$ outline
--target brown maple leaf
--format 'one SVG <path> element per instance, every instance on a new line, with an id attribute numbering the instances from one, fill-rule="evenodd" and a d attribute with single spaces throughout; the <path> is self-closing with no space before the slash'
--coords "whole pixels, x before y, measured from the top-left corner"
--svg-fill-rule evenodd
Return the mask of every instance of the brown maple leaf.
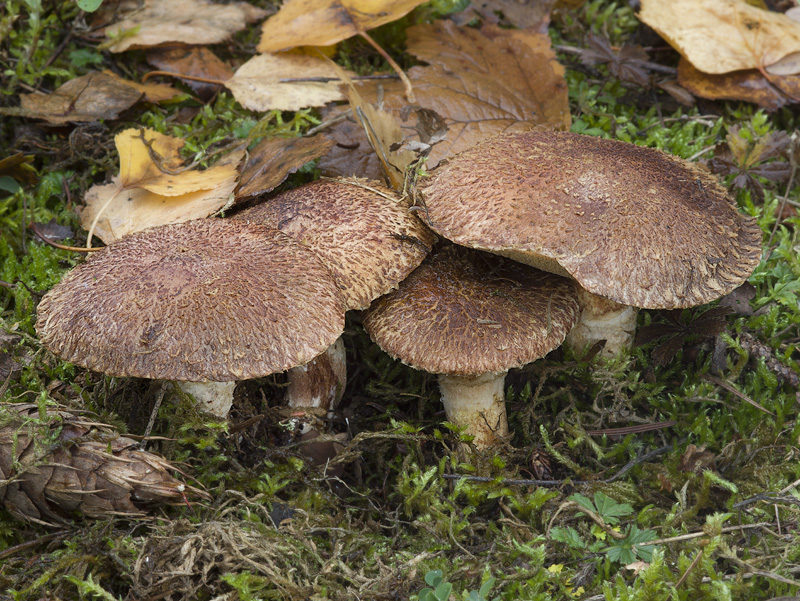
<path id="1" fill-rule="evenodd" d="M 732 176 L 731 188 L 750 190 L 754 200 L 762 203 L 764 199 L 764 188 L 758 178 L 784 184 L 791 176 L 791 164 L 783 158 L 789 150 L 791 139 L 785 131 L 772 132 L 765 136 L 758 136 L 749 128 L 744 131 L 737 125 L 730 127 L 725 143 L 719 144 L 715 149 L 715 157 L 705 162 L 709 169 L 714 173 L 726 176 Z"/>
<path id="2" fill-rule="evenodd" d="M 655 365 L 664 366 L 671 362 L 676 354 L 683 348 L 686 343 L 705 338 L 713 337 L 725 331 L 727 327 L 727 315 L 733 312 L 732 307 L 722 306 L 709 309 L 664 311 L 660 312 L 667 318 L 667 323 L 653 324 L 640 328 L 636 336 L 635 345 L 640 346 L 659 339 L 663 339 L 653 350 L 651 356 Z"/>
<path id="3" fill-rule="evenodd" d="M 619 50 L 614 49 L 607 38 L 594 34 L 589 34 L 587 41 L 589 47 L 578 52 L 584 65 L 606 64 L 611 75 L 623 81 L 634 83 L 647 88 L 650 83 L 649 73 L 642 63 L 647 62 L 650 58 L 641 46 L 626 44 Z"/>

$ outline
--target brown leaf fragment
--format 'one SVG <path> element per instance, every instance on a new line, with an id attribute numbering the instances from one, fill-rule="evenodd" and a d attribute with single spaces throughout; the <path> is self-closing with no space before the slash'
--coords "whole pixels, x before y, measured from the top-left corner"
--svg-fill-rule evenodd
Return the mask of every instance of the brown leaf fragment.
<path id="1" fill-rule="evenodd" d="M 35 93 L 29 94 L 21 94 L 21 108 L 27 117 L 43 119 L 53 124 L 61 125 L 66 123 L 116 119 L 121 112 L 129 108 L 142 98 L 143 93 L 117 78 L 103 73 L 93 72 L 69 81 L 50 94 Z"/>
<path id="2" fill-rule="evenodd" d="M 714 100 L 740 100 L 754 103 L 770 111 L 774 111 L 789 103 L 790 99 L 774 86 L 756 69 L 737 71 L 717 75 L 704 73 L 695 68 L 688 60 L 682 57 L 678 65 L 678 80 L 682 86 L 697 96 Z"/>
<path id="3" fill-rule="evenodd" d="M 113 428 L 69 411 L 51 408 L 42 417 L 37 404 L 2 404 L 3 424 L 0 430 L 0 500 L 6 509 L 20 519 L 46 524 L 60 524 L 73 517 L 106 518 L 122 515 L 130 519 L 146 517 L 148 509 L 155 505 L 184 503 L 186 497 L 209 498 L 207 494 L 183 483 L 171 475 L 177 469 L 162 457 L 138 449 L 138 443 L 130 438 L 119 436 Z"/>
<path id="4" fill-rule="evenodd" d="M 386 0 L 378 2 L 371 0 L 286 0 L 278 13 L 268 19 L 262 26 L 262 37 L 257 48 L 258 52 L 275 52 L 300 46 L 328 46 L 349 38 L 360 33 L 401 18 L 426 0 Z"/>
<path id="5" fill-rule="evenodd" d="M 37 223 L 31 224 L 36 226 L 37 233 L 48 240 L 55 242 L 61 241 L 70 238 L 74 238 L 74 233 L 70 227 L 59 225 L 54 217 L 47 223 Z"/>
<path id="6" fill-rule="evenodd" d="M 133 88 L 142 94 L 147 101 L 156 104 L 176 97 L 181 94 L 181 91 L 167 84 L 160 84 L 156 83 L 144 84 L 124 79 L 107 70 L 102 73 L 113 78 L 124 84 Z"/>
<path id="7" fill-rule="evenodd" d="M 746 282 L 728 294 L 722 297 L 719 301 L 719 305 L 729 307 L 737 314 L 746 316 L 753 315 L 754 311 L 750 303 L 756 297 L 756 288 L 748 282 Z"/>
<path id="8" fill-rule="evenodd" d="M 278 110 L 296 110 L 312 106 L 321 106 L 329 102 L 344 99 L 335 65 L 327 59 L 299 54 L 262 54 L 255 56 L 241 66 L 225 84 L 240 104 L 246 108 L 257 111 Z M 316 81 L 282 82 L 281 79 L 332 78 L 332 81 Z"/>
<path id="9" fill-rule="evenodd" d="M 207 0 L 146 0 L 144 8 L 131 13 L 128 18 L 106 28 L 106 36 L 109 41 L 108 48 L 112 52 L 120 52 L 130 49 L 150 47 L 172 42 L 203 45 L 218 43 L 228 39 L 232 34 L 245 28 L 248 23 L 262 18 L 268 14 L 264 10 L 242 2 L 235 2 L 225 5 L 212 3 Z"/>
<path id="10" fill-rule="evenodd" d="M 490 11 L 503 14 L 504 19 L 500 22 L 505 25 L 511 25 L 519 29 L 529 29 L 544 32 L 550 20 L 550 13 L 557 0 L 482 0 L 484 1 L 471 3 L 483 12 Z"/>
<path id="11" fill-rule="evenodd" d="M 714 469 L 716 457 L 712 452 L 705 450 L 705 446 L 698 447 L 690 443 L 682 456 L 678 467 L 682 471 L 700 473 L 706 469 Z"/>
<path id="12" fill-rule="evenodd" d="M 176 74 L 221 81 L 225 81 L 233 76 L 233 70 L 207 47 L 199 46 L 180 46 L 176 47 L 151 49 L 147 54 L 147 59 L 150 64 L 160 70 Z M 206 101 L 221 90 L 221 86 L 187 79 L 182 81 L 188 86 L 200 97 Z"/>
<path id="13" fill-rule="evenodd" d="M 281 138 L 266 139 L 257 144 L 250 153 L 249 159 L 241 175 L 235 202 L 239 202 L 273 190 L 291 174 L 307 163 L 329 152 L 336 142 L 330 137 L 323 134 L 311 137 Z"/>
<path id="14" fill-rule="evenodd" d="M 374 180 L 380 180 L 384 177 L 379 160 L 370 145 L 363 128 L 350 117 L 332 129 L 333 138 L 335 143 L 330 152 L 320 158 L 318 166 L 324 175 L 330 177 L 345 177 L 354 176 Z"/>

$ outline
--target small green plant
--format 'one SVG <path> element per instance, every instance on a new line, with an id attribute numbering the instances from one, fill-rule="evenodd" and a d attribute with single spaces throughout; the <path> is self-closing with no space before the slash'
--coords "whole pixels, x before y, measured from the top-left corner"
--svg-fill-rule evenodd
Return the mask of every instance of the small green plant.
<path id="1" fill-rule="evenodd" d="M 650 562 L 654 546 L 644 544 L 657 538 L 653 530 L 641 530 L 634 523 L 629 526 L 624 536 L 612 536 L 609 541 L 607 532 L 620 532 L 620 518 L 633 513 L 633 508 L 626 503 L 619 503 L 599 490 L 591 499 L 577 492 L 568 498 L 586 511 L 596 522 L 590 531 L 596 540 L 588 544 L 573 527 L 554 527 L 551 531 L 551 538 L 583 552 L 587 551 L 604 553 L 610 561 L 627 565 L 638 559 Z"/>
<path id="2" fill-rule="evenodd" d="M 424 580 L 429 586 L 421 590 L 417 596 L 418 601 L 449 601 L 453 585 L 445 580 L 442 570 L 431 570 L 425 574 Z M 482 585 L 479 590 L 472 590 L 460 595 L 466 601 L 490 601 L 488 596 L 495 583 L 495 578 L 489 577 Z"/>

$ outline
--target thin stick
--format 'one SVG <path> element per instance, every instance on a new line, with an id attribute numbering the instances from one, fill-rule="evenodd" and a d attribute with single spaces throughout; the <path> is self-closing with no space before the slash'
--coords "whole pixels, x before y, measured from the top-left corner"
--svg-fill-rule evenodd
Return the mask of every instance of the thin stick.
<path id="1" fill-rule="evenodd" d="M 94 233 L 97 224 L 101 215 L 107 208 L 111 203 L 124 189 L 123 184 L 119 184 L 117 189 L 114 193 L 106 202 L 101 208 L 95 216 L 95 217 L 88 232 L 87 238 L 86 249 L 92 249 L 91 243 Z"/>
<path id="2" fill-rule="evenodd" d="M 666 544 L 683 541 L 706 536 L 706 532 L 700 531 L 702 532 L 691 533 L 683 535 L 672 537 L 647 541 L 645 545 L 657 545 Z M 771 524 L 768 522 L 760 522 L 755 524 L 734 526 L 721 528 L 720 533 L 722 534 L 739 530 L 765 527 Z"/>
<path id="3" fill-rule="evenodd" d="M 174 72 L 155 70 L 147 73 L 142 76 L 142 83 L 143 83 L 150 78 L 158 75 L 167 76 L 210 84 L 223 86 L 226 80 L 222 80 L 188 75 Z"/>
<path id="4" fill-rule="evenodd" d="M 731 385 L 719 378 L 707 374 L 703 376 L 703 378 L 713 383 L 714 383 L 728 391 L 762 411 L 774 417 L 774 413 L 768 410 L 736 389 Z"/>
<path id="5" fill-rule="evenodd" d="M 388 54 L 385 50 L 378 45 L 365 31 L 360 31 L 359 33 L 389 64 L 399 77 L 403 83 L 405 88 L 405 94 L 406 98 L 409 103 L 415 103 L 416 101 L 413 91 L 412 84 L 400 67 Z"/>
<path id="6" fill-rule="evenodd" d="M 503 485 L 540 486 L 559 486 L 568 484 L 575 485 L 583 485 L 605 483 L 610 483 L 616 480 L 638 464 L 664 453 L 672 449 L 674 445 L 666 445 L 637 457 L 632 460 L 616 473 L 607 479 L 595 480 L 539 480 L 517 479 L 502 479 L 499 483 Z M 463 479 L 472 482 L 495 482 L 495 478 L 475 476 L 469 476 L 458 474 L 443 474 L 441 478 L 454 480 Z"/>
<path id="7" fill-rule="evenodd" d="M 36 235 L 41 241 L 55 248 L 76 252 L 86 253 L 87 252 L 92 252 L 101 250 L 106 247 L 75 247 L 54 242 L 50 240 L 38 229 L 38 225 L 32 221 L 28 226 Z"/>

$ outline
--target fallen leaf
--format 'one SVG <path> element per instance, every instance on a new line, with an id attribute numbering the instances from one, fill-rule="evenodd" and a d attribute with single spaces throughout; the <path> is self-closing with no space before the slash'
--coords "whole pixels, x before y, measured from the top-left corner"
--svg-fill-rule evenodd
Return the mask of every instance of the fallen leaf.
<path id="1" fill-rule="evenodd" d="M 500 12 L 505 18 L 505 23 L 520 29 L 530 28 L 544 33 L 550 20 L 550 13 L 557 0 L 485 0 L 481 2 L 473 2 L 472 4 L 483 11 Z"/>
<path id="2" fill-rule="evenodd" d="M 765 69 L 789 55 L 800 51 L 800 24 L 779 13 L 763 10 L 752 6 L 744 0 L 673 0 L 667 3 L 660 0 L 641 0 L 640 19 L 655 30 L 672 46 L 692 63 L 696 68 L 705 73 L 718 74 L 749 69 Z"/>
<path id="3" fill-rule="evenodd" d="M 318 166 L 323 175 L 330 177 L 345 177 L 354 176 L 374 180 L 380 180 L 384 177 L 379 160 L 370 145 L 363 128 L 350 117 L 333 128 L 332 132 L 335 144 L 329 153 L 320 158 Z M 328 113 L 329 118 L 332 113 Z"/>
<path id="4" fill-rule="evenodd" d="M 294 172 L 307 163 L 327 153 L 334 145 L 334 140 L 324 134 L 311 137 L 277 138 L 263 140 L 253 148 L 246 166 L 242 173 L 236 193 L 236 203 L 270 191 L 284 181 L 289 174 Z"/>
<path id="5" fill-rule="evenodd" d="M 752 69 L 721 74 L 708 74 L 698 70 L 686 59 L 681 57 L 678 66 L 678 80 L 682 86 L 697 96 L 714 100 L 741 100 L 755 103 L 768 110 L 774 111 L 788 103 L 788 98 L 766 80 L 758 70 Z"/>
<path id="6" fill-rule="evenodd" d="M 128 18 L 106 28 L 106 36 L 109 41 L 107 48 L 112 52 L 120 52 L 130 49 L 151 47 L 170 42 L 204 45 L 218 43 L 228 39 L 234 32 L 244 29 L 248 23 L 261 19 L 268 14 L 264 10 L 242 2 L 223 5 L 210 2 L 206 0 L 146 0 L 144 8 L 133 12 Z"/>
<path id="7" fill-rule="evenodd" d="M 354 118 L 361 126 L 365 134 L 369 144 L 377 158 L 381 168 L 381 178 L 391 188 L 397 191 L 401 190 L 407 168 L 418 158 L 416 153 L 403 147 L 404 135 L 397 118 L 390 112 L 383 110 L 380 98 L 376 106 L 362 98 L 348 74 L 341 67 L 335 66 L 341 79 L 345 82 L 348 101 L 353 112 Z"/>
<path id="8" fill-rule="evenodd" d="M 581 60 L 585 65 L 606 64 L 611 75 L 623 81 L 634 83 L 647 88 L 650 83 L 649 73 L 642 63 L 648 61 L 649 57 L 641 46 L 625 44 L 620 50 L 613 49 L 608 39 L 602 36 L 590 33 L 587 40 L 588 48 L 579 50 Z"/>
<path id="9" fill-rule="evenodd" d="M 47 223 L 40 223 L 36 222 L 29 225 L 35 226 L 37 234 L 41 235 L 49 241 L 58 242 L 74 237 L 74 233 L 70 227 L 59 225 L 55 218 L 53 218 Z"/>
<path id="10" fill-rule="evenodd" d="M 442 159 L 461 152 L 483 140 L 505 132 L 529 130 L 537 125 L 568 129 L 571 122 L 563 67 L 557 62 L 548 35 L 519 30 L 505 30 L 495 26 L 485 26 L 480 30 L 459 27 L 448 21 L 440 21 L 433 24 L 417 25 L 408 30 L 408 52 L 431 65 L 413 67 L 409 73 L 419 105 L 434 111 L 443 118 L 448 127 L 447 138 L 433 148 L 427 162 L 428 168 L 434 168 Z M 377 102 L 379 86 L 386 90 L 385 107 L 398 115 L 406 105 L 398 86 L 384 83 L 358 83 L 357 89 L 368 102 Z M 411 123 L 404 124 L 409 134 L 406 139 L 418 139 Z"/>
<path id="11" fill-rule="evenodd" d="M 114 137 L 120 158 L 120 173 L 110 185 L 94 185 L 85 196 L 86 206 L 80 213 L 81 224 L 89 233 L 89 242 L 94 234 L 109 245 L 128 234 L 154 226 L 206 217 L 220 210 L 230 202 L 238 176 L 238 165 L 243 157 L 243 151 L 232 152 L 212 167 L 203 171 L 195 169 L 181 170 L 184 160 L 178 155 L 184 141 L 146 129 L 127 129 Z"/>
<path id="12" fill-rule="evenodd" d="M 233 70 L 207 47 L 187 46 L 179 47 L 161 48 L 154 49 L 148 52 L 147 57 L 148 62 L 160 70 L 181 75 L 185 75 L 224 82 L 233 76 Z M 185 79 L 183 82 L 188 86 L 199 96 L 205 100 L 209 99 L 220 90 L 222 86 L 193 80 Z"/>
<path id="13" fill-rule="evenodd" d="M 312 106 L 321 106 L 329 102 L 345 99 L 339 88 L 338 75 L 329 60 L 310 56 L 291 54 L 261 54 L 253 57 L 238 69 L 234 75 L 224 84 L 230 89 L 237 101 L 245 107 L 255 111 L 280 110 L 296 110 Z M 310 81 L 281 83 L 286 78 L 333 78 L 333 81 Z"/>
<path id="14" fill-rule="evenodd" d="M 116 80 L 122 84 L 129 86 L 142 94 L 147 101 L 156 104 L 168 100 L 170 100 L 183 93 L 181 91 L 167 84 L 145 84 L 131 81 L 120 77 L 109 71 L 103 71 L 102 73 Z"/>
<path id="15" fill-rule="evenodd" d="M 262 37 L 257 48 L 258 52 L 275 52 L 299 46 L 328 46 L 402 17 L 427 0 L 385 0 L 381 1 L 369 0 L 286 0 L 278 13 L 268 19 L 262 26 Z"/>
<path id="16" fill-rule="evenodd" d="M 142 92 L 114 77 L 98 72 L 92 72 L 83 76 L 70 80 L 50 94 L 34 93 L 20 95 L 22 116 L 46 120 L 50 123 L 59 125 L 74 122 L 81 122 L 116 119 L 121 112 L 129 108 L 142 98 Z"/>

